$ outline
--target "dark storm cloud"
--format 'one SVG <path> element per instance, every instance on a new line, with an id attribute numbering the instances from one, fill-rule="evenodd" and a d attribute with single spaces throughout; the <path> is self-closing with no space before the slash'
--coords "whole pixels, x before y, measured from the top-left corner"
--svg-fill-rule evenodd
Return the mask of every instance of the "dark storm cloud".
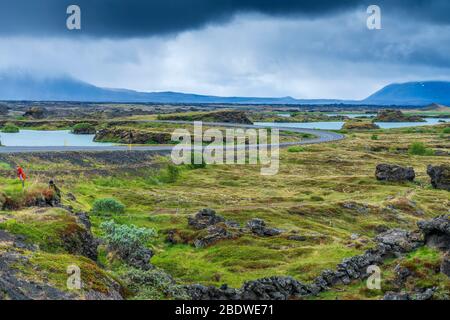
<path id="1" fill-rule="evenodd" d="M 68 34 L 66 27 L 66 8 L 73 3 L 81 6 L 82 16 L 82 30 L 77 32 L 84 35 L 96 37 L 140 37 L 181 32 L 187 30 L 200 28 L 208 24 L 218 24 L 229 21 L 235 14 L 252 12 L 275 16 L 293 16 L 298 15 L 312 18 L 353 9 L 359 6 L 363 9 L 369 4 L 376 3 L 382 6 L 386 10 L 392 10 L 400 15 L 413 16 L 421 16 L 425 19 L 441 23 L 449 23 L 450 0 L 433 0 L 429 1 L 415 0 L 374 0 L 370 1 L 346 0 L 318 0 L 312 1 L 288 0 L 136 0 L 0 0 L 0 34 L 7 35 L 21 35 L 56 36 Z"/>
<path id="2" fill-rule="evenodd" d="M 10 1 L 0 0 L 0 73 L 22 71 L 44 77 L 68 75 L 99 86 L 150 91 L 178 91 L 230 96 L 292 96 L 300 98 L 329 98 L 362 99 L 388 83 L 424 80 L 449 80 L 450 69 L 450 23 L 449 18 L 450 0 L 405 0 L 331 1 L 227 0 L 118 1 L 114 0 L 22 0 Z M 66 31 L 66 7 L 71 4 L 79 4 L 82 10 L 82 32 Z M 366 26 L 368 4 L 378 4 L 382 10 L 382 30 L 368 30 Z"/>
<path id="3" fill-rule="evenodd" d="M 68 32 L 65 26 L 66 16 L 66 8 L 73 3 L 80 6 L 82 14 L 82 33 L 90 36 L 122 37 L 144 36 L 177 32 L 201 27 L 209 23 L 219 23 L 229 20 L 236 12 L 258 12 L 277 15 L 287 15 L 299 13 L 317 15 L 343 9 L 354 5 L 358 2 L 353 0 L 341 1 L 313 1 L 307 2 L 291 0 L 150 0 L 48 0 L 16 0 L 12 1 L 0 0 L 0 32 L 14 34 L 60 35 Z"/>

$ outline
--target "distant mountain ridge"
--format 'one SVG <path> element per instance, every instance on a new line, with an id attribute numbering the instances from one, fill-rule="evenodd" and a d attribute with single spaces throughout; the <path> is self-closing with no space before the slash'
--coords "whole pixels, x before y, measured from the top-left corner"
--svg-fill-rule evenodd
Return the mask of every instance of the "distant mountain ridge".
<path id="1" fill-rule="evenodd" d="M 442 81 L 425 81 L 423 82 L 412 82 L 397 84 L 392 84 L 385 87 L 364 100 L 365 103 L 374 104 L 420 105 L 425 105 L 434 103 L 447 105 L 450 104 L 450 82 Z"/>
<path id="2" fill-rule="evenodd" d="M 443 112 L 450 112 L 450 107 L 448 106 L 443 105 L 434 103 L 430 105 L 423 108 L 424 111 L 428 111 Z"/>
<path id="3" fill-rule="evenodd" d="M 99 102 L 146 103 L 204 103 L 243 104 L 310 104 L 314 105 L 327 104 L 356 104 L 379 105 L 428 105 L 434 103 L 450 105 L 450 82 L 439 81 L 419 82 L 412 82 L 401 84 L 390 84 L 362 101 L 330 99 L 297 99 L 290 97 L 271 98 L 259 97 L 224 97 L 174 92 L 140 92 L 131 90 L 103 88 L 69 77 L 37 78 L 22 74 L 20 75 L 0 75 L 0 100 L 61 101 Z"/>
<path id="4" fill-rule="evenodd" d="M 291 97 L 275 98 L 247 97 L 223 97 L 173 92 L 141 92 L 124 89 L 118 89 L 102 88 L 68 77 L 46 78 L 39 79 L 23 75 L 18 75 L 10 76 L 0 75 L 0 100 L 20 100 L 43 101 L 70 101 L 93 102 L 143 102 L 166 103 L 210 103 L 277 104 L 295 104 L 299 101 Z"/>

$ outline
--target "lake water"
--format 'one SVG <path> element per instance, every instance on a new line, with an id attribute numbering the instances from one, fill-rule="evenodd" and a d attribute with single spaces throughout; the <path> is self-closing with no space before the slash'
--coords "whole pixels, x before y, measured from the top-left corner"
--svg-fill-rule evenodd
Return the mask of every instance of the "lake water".
<path id="1" fill-rule="evenodd" d="M 295 123 L 279 123 L 259 122 L 255 123 L 255 125 L 275 127 L 302 128 L 312 129 L 331 130 L 340 130 L 345 122 L 342 121 L 335 122 L 317 122 Z M 431 118 L 425 118 L 426 122 L 398 122 L 394 123 L 390 122 L 374 122 L 378 125 L 383 129 L 399 128 L 406 127 L 411 127 L 431 125 L 440 124 L 439 120 L 448 121 L 450 119 Z"/>
<path id="2" fill-rule="evenodd" d="M 109 146 L 114 144 L 106 143 L 93 142 L 94 135 L 77 135 L 73 134 L 68 130 L 51 131 L 31 130 L 20 130 L 19 133 L 0 133 L 0 141 L 3 146 L 79 146 Z"/>
<path id="3" fill-rule="evenodd" d="M 33 130 L 20 130 L 20 133 L 0 133 L 0 141 L 3 146 L 24 146 L 28 147 L 35 146 L 110 146 L 115 144 L 109 143 L 93 142 L 94 135 L 77 135 L 73 134 L 68 130 L 51 131 Z M 257 122 L 256 125 L 274 127 L 306 128 L 311 129 L 334 130 L 340 130 L 345 122 L 340 121 L 338 122 L 318 122 L 296 123 L 273 123 Z M 449 121 L 449 119 L 430 118 L 426 118 L 426 122 L 401 122 L 397 123 L 375 122 L 383 129 L 407 127 L 434 125 L 439 123 L 439 120 Z"/>
<path id="4" fill-rule="evenodd" d="M 350 114 L 332 113 L 328 113 L 325 115 L 330 116 L 345 116 L 349 118 L 354 118 L 361 117 L 372 118 L 376 116 L 378 114 L 374 113 L 359 113 L 361 114 L 354 113 Z"/>
<path id="5" fill-rule="evenodd" d="M 345 116 L 349 118 L 365 117 L 370 118 L 374 117 L 378 114 L 374 113 L 353 113 L 349 114 L 337 113 L 327 113 L 324 115 L 329 116 Z M 280 114 L 276 114 L 281 117 L 290 118 L 292 114 L 288 113 L 278 113 Z"/>

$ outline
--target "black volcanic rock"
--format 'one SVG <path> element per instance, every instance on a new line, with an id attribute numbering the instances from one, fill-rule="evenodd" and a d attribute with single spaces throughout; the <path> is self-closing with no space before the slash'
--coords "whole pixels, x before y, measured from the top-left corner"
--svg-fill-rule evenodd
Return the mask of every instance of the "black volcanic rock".
<path id="1" fill-rule="evenodd" d="M 426 244 L 431 247 L 435 247 L 442 250 L 450 251 L 450 215 L 443 215 L 429 220 L 419 221 L 417 224 L 419 228 L 424 235 Z"/>
<path id="2" fill-rule="evenodd" d="M 450 279 L 450 253 L 447 253 L 444 257 L 442 262 L 441 264 L 440 271 L 444 274 L 448 276 Z"/>
<path id="3" fill-rule="evenodd" d="M 275 236 L 281 234 L 281 230 L 273 228 L 270 228 L 266 227 L 266 224 L 264 220 L 256 218 L 254 218 L 247 222 L 247 226 L 251 231 L 253 233 L 257 235 L 262 237 L 266 237 Z"/>
<path id="4" fill-rule="evenodd" d="M 415 178 L 415 173 L 413 167 L 402 167 L 397 165 L 383 164 L 379 164 L 376 168 L 375 177 L 376 175 L 377 180 L 384 181 L 400 182 L 403 181 L 413 181 Z"/>
<path id="5" fill-rule="evenodd" d="M 304 296 L 308 295 L 312 293 L 311 289 L 306 285 L 290 277 L 281 277 L 275 276 L 252 281 L 248 281 L 239 289 L 230 288 L 226 285 L 216 288 L 212 286 L 208 287 L 200 285 L 192 285 L 187 287 L 188 293 L 193 300 L 286 300 L 292 298 Z"/>
<path id="6" fill-rule="evenodd" d="M 212 245 L 222 240 L 232 239 L 238 236 L 234 232 L 230 232 L 225 224 L 221 223 L 209 226 L 206 230 L 207 234 L 198 238 L 194 242 L 194 246 L 197 248 L 204 248 Z"/>
<path id="7" fill-rule="evenodd" d="M 433 296 L 435 292 L 435 288 L 428 288 L 421 291 L 419 291 L 412 293 L 402 292 L 398 293 L 394 292 L 389 292 L 384 295 L 383 300 L 408 300 L 423 301 L 432 299 Z"/>
<path id="8" fill-rule="evenodd" d="M 194 216 L 188 217 L 188 224 L 195 229 L 199 230 L 204 229 L 205 229 L 210 226 L 223 222 L 225 222 L 225 220 L 222 216 L 215 214 L 217 213 L 213 210 L 208 208 L 206 208 L 201 210 Z"/>
<path id="9" fill-rule="evenodd" d="M 427 172 L 431 179 L 431 183 L 434 188 L 439 189 L 450 191 L 450 166 L 448 165 L 434 166 L 429 165 L 427 169 Z"/>
<path id="10" fill-rule="evenodd" d="M 48 114 L 48 113 L 47 109 L 39 107 L 31 107 L 22 115 L 27 118 L 37 119 L 41 119 L 45 118 Z"/>
<path id="11" fill-rule="evenodd" d="M 10 109 L 7 105 L 3 104 L 0 104 L 0 115 L 6 115 L 8 114 Z"/>
<path id="12" fill-rule="evenodd" d="M 422 236 L 417 232 L 410 232 L 405 230 L 399 229 L 391 229 L 377 236 L 374 240 L 377 242 L 379 247 L 388 248 L 390 252 L 397 253 L 405 253 L 414 250 L 418 248 L 424 244 Z"/>

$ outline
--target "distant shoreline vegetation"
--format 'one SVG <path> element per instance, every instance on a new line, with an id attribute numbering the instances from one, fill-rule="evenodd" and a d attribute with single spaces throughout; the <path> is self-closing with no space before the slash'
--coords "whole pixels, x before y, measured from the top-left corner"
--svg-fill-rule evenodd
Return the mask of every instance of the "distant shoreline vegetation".
<path id="1" fill-rule="evenodd" d="M 6 133 L 16 133 L 20 132 L 20 128 L 17 126 L 11 123 L 7 123 L 1 128 L 1 132 Z"/>
<path id="2" fill-rule="evenodd" d="M 71 131 L 74 134 L 94 134 L 96 133 L 96 129 L 95 126 L 89 123 L 79 123 L 75 125 L 74 125 Z"/>

